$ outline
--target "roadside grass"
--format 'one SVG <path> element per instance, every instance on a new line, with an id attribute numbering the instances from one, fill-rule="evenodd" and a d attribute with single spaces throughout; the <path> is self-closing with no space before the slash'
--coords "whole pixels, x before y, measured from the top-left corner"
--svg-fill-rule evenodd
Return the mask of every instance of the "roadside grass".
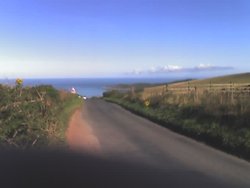
<path id="1" fill-rule="evenodd" d="M 81 108 L 82 104 L 83 106 L 83 102 L 82 98 L 77 97 L 76 95 L 68 94 L 68 95 L 64 100 L 63 98 L 62 106 L 62 110 L 60 114 L 59 113 L 59 118 L 58 118 L 60 122 L 61 126 L 60 125 L 61 129 L 59 135 L 60 138 L 64 141 L 65 141 L 65 132 L 67 131 L 69 120 L 70 122 L 70 118 L 77 109 Z"/>

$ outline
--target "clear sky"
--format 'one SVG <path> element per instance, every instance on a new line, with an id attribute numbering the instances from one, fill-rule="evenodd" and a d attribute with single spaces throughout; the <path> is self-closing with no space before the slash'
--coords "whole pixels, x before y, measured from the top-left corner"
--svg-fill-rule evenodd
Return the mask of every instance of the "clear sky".
<path id="1" fill-rule="evenodd" d="M 13 77 L 75 77 L 132 76 L 145 75 L 149 76 L 182 75 L 211 75 L 250 71 L 250 0 L 244 0 L 0 0 L 0 78 Z"/>

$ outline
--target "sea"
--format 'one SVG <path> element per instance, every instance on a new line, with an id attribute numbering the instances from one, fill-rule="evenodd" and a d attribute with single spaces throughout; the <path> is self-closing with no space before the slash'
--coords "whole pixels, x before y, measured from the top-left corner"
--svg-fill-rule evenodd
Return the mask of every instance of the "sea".
<path id="1" fill-rule="evenodd" d="M 174 81 L 174 79 L 166 78 L 79 78 L 75 79 L 72 78 L 68 79 L 24 79 L 24 86 L 48 85 L 53 85 L 56 89 L 62 90 L 71 91 L 71 88 L 75 88 L 77 93 L 82 96 L 85 96 L 89 98 L 94 97 L 100 97 L 104 94 L 102 93 L 117 85 L 122 84 L 128 84 L 147 83 L 154 84 L 163 83 L 167 83 L 173 81 Z M 2 79 L 1 78 L 0 83 L 4 84 L 13 85 L 15 84 L 15 80 L 11 79 Z"/>

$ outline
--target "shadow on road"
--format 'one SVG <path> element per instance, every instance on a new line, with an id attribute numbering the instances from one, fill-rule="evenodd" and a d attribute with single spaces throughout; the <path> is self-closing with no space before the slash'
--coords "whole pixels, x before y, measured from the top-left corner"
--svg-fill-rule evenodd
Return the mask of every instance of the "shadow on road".
<path id="1" fill-rule="evenodd" d="M 62 187 L 112 187 L 116 188 L 123 187 L 138 187 L 136 188 L 152 187 L 156 188 L 161 187 L 167 188 L 168 187 L 183 187 L 187 188 L 202 187 L 230 187 L 229 185 L 225 185 L 198 172 L 165 170 L 153 168 L 128 162 L 129 161 L 109 160 L 79 153 L 73 153 L 62 151 L 8 151 L 6 152 L 0 152 L 0 183 L 1 187 L 48 187 Z"/>

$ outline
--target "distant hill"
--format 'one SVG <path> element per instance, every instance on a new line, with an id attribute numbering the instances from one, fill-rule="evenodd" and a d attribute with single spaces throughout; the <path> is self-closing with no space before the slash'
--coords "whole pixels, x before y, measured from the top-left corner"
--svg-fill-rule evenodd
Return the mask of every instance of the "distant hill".
<path id="1" fill-rule="evenodd" d="M 214 84 L 224 84 L 232 82 L 235 83 L 250 83 L 250 73 L 242 73 L 240 74 L 236 74 L 223 76 L 210 78 L 206 79 L 198 80 L 194 80 L 189 82 L 191 84 L 209 84 L 210 82 Z M 181 82 L 182 83 L 172 84 L 173 85 L 181 85 L 188 82 Z"/>
<path id="2" fill-rule="evenodd" d="M 140 92 L 144 90 L 144 88 L 152 87 L 163 86 L 161 85 L 171 84 L 182 83 L 190 81 L 192 81 L 192 79 L 187 79 L 183 80 L 178 80 L 166 83 L 142 83 L 126 84 L 120 84 L 112 86 L 109 88 L 107 89 L 112 90 L 127 91 L 132 89 L 130 88 L 134 88 L 136 92 Z"/>

